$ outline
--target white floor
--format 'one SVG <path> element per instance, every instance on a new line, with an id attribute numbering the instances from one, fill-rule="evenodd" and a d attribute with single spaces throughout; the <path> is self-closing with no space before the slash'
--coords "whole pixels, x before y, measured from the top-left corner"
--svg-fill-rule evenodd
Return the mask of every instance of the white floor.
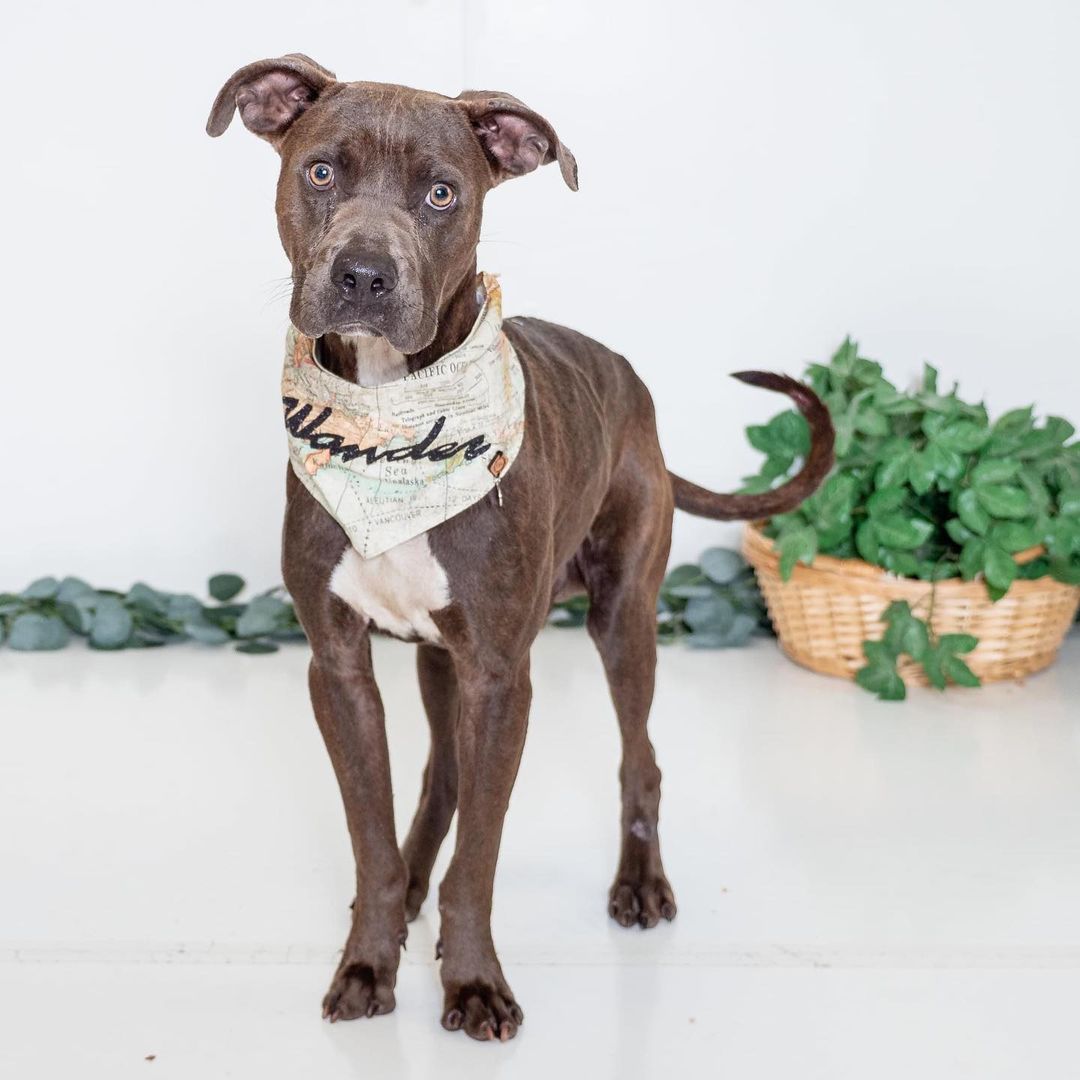
<path id="1" fill-rule="evenodd" d="M 507 825 L 496 892 L 495 939 L 527 1023 L 510 1045 L 482 1045 L 440 1029 L 433 901 L 412 926 L 392 1016 L 331 1026 L 319 1020 L 319 1002 L 349 923 L 350 856 L 334 781 L 306 701 L 304 648 L 256 658 L 186 646 L 141 653 L 0 654 L 0 1074 L 10 1077 L 198 1077 L 543 1077 L 560 1068 L 570 1077 L 1031 1078 L 1080 1076 L 1074 1033 L 1080 971 L 1080 641 L 1074 634 L 1056 668 L 1028 683 L 941 695 L 917 691 L 905 705 L 882 705 L 854 687 L 794 668 L 766 641 L 729 653 L 663 649 L 652 729 L 665 779 L 661 836 L 680 911 L 676 922 L 649 932 L 619 929 L 604 912 L 617 847 L 617 733 L 597 659 L 581 631 L 547 631 L 535 649 L 533 722 Z M 427 741 L 408 646 L 380 641 L 376 658 L 387 705 L 401 829 L 413 811 Z"/>

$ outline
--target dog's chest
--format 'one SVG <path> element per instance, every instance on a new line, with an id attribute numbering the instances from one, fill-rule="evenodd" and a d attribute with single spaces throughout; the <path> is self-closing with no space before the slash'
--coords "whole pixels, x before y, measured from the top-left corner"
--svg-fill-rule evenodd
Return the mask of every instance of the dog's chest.
<path id="1" fill-rule="evenodd" d="M 399 637 L 439 643 L 441 639 L 438 628 L 430 616 L 450 603 L 449 583 L 445 571 L 433 554 L 426 534 L 422 534 L 366 560 L 351 546 L 347 548 L 330 578 L 330 590 L 380 629 Z"/>

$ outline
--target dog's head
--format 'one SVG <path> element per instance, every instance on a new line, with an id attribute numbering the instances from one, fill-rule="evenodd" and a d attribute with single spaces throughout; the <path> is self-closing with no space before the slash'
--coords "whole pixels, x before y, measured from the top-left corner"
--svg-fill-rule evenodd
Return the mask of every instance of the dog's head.
<path id="1" fill-rule="evenodd" d="M 441 309 L 474 268 L 484 194 L 498 183 L 556 160 L 567 185 L 577 190 L 577 164 L 548 122 L 509 94 L 470 91 L 453 98 L 392 85 L 338 82 L 332 73 L 303 55 L 293 54 L 244 66 L 227 81 L 215 100 L 206 129 L 212 137 L 223 134 L 237 109 L 246 128 L 273 145 L 282 158 L 276 205 L 280 237 L 292 265 L 293 289 L 289 315 L 300 331 L 313 338 L 327 333 L 380 335 L 401 353 L 415 354 L 433 341 Z"/>

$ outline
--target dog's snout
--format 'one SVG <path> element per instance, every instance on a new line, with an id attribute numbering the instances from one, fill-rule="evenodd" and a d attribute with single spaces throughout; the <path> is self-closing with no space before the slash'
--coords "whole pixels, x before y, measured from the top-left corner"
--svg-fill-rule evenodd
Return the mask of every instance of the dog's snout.
<path id="1" fill-rule="evenodd" d="M 364 250 L 347 250 L 339 254 L 333 265 L 332 279 L 340 295 L 344 300 L 361 308 L 366 307 L 394 289 L 397 283 L 397 271 L 392 259 L 385 255 L 378 255 Z"/>

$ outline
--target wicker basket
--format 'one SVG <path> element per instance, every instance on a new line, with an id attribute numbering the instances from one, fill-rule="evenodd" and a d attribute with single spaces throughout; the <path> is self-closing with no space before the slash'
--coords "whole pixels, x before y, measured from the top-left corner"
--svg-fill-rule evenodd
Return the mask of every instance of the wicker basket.
<path id="1" fill-rule="evenodd" d="M 984 582 L 949 579 L 935 584 L 918 580 L 898 578 L 860 560 L 817 556 L 811 566 L 797 564 L 788 583 L 780 579 L 778 554 L 756 522 L 746 526 L 742 551 L 755 570 L 783 651 L 796 662 L 821 673 L 851 678 L 866 662 L 862 649 L 863 640 L 881 638 L 885 629 L 880 617 L 891 600 L 906 600 L 923 619 L 929 616 L 934 634 L 967 632 L 979 638 L 979 646 L 964 659 L 984 682 L 1021 678 L 1051 664 L 1075 617 L 1080 597 L 1080 587 L 1069 586 L 1048 578 L 1015 581 L 1006 596 L 994 603 L 988 599 Z M 904 656 L 897 668 L 908 685 L 927 685 L 923 671 Z M 1034 549 L 1026 556 L 1035 557 L 1042 549 Z"/>

